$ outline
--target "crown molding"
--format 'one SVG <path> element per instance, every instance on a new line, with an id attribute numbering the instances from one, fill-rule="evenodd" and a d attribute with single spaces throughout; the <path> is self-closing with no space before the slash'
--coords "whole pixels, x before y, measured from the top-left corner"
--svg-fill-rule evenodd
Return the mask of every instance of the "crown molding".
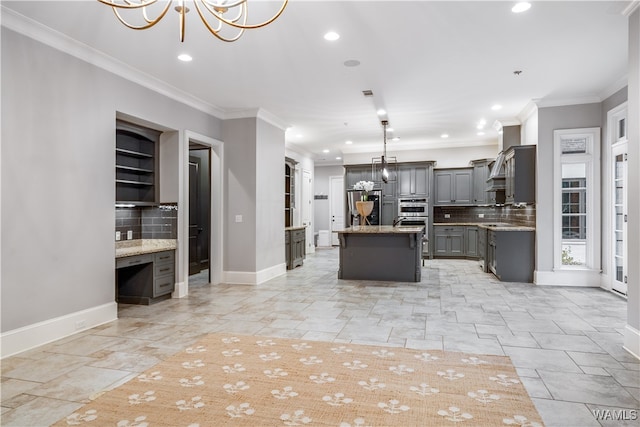
<path id="1" fill-rule="evenodd" d="M 621 89 L 628 85 L 628 75 L 624 75 L 606 88 L 600 93 L 600 97 L 602 101 L 608 98 L 617 92 Z"/>
<path id="2" fill-rule="evenodd" d="M 564 106 L 585 104 L 598 103 L 602 102 L 601 98 L 597 96 L 587 96 L 585 97 L 576 98 L 556 99 L 536 99 L 532 100 L 538 108 L 542 108 Z"/>
<path id="3" fill-rule="evenodd" d="M 525 123 L 530 116 L 537 112 L 538 107 L 535 102 L 531 99 L 525 106 L 517 116 L 521 123 Z"/>
<path id="4" fill-rule="evenodd" d="M 20 34 L 100 68 L 181 103 L 220 119 L 225 119 L 225 110 L 206 102 L 160 80 L 155 77 L 149 75 L 68 36 L 16 12 L 4 6 L 0 6 L 0 13 L 2 17 L 1 25 Z"/>
<path id="5" fill-rule="evenodd" d="M 224 114 L 224 119 L 228 120 L 233 119 L 258 118 L 284 131 L 289 127 L 286 123 L 277 116 L 273 114 L 262 108 L 252 108 L 248 109 L 229 110 Z"/>
<path id="6" fill-rule="evenodd" d="M 625 8 L 622 12 L 624 16 L 628 17 L 634 12 L 638 9 L 640 8 L 640 0 L 632 0 Z"/>

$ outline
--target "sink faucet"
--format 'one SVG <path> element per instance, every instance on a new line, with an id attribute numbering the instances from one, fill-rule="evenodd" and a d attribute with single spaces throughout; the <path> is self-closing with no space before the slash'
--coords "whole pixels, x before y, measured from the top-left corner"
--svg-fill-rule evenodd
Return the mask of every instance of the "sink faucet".
<path id="1" fill-rule="evenodd" d="M 402 218 L 398 217 L 397 217 L 393 220 L 393 224 L 392 226 L 394 227 L 398 225 L 402 220 Z"/>

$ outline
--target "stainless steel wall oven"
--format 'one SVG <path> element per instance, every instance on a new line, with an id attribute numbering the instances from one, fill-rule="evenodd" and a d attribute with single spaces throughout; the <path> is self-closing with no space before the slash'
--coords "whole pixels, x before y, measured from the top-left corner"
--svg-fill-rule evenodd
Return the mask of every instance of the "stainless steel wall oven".
<path id="1" fill-rule="evenodd" d="M 427 198 L 400 198 L 398 201 L 398 216 L 396 221 L 397 225 L 404 226 L 424 226 L 424 232 L 422 242 L 422 257 L 425 258 L 429 256 L 429 207 Z"/>

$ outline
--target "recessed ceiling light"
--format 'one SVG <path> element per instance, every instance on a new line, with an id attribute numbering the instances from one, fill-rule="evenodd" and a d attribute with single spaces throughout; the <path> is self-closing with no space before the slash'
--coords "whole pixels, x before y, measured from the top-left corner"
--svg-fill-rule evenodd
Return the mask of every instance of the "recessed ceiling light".
<path id="1" fill-rule="evenodd" d="M 388 129 L 387 127 L 387 132 L 392 132 L 395 130 L 393 128 L 389 127 Z"/>
<path id="2" fill-rule="evenodd" d="M 184 53 L 185 54 L 180 54 L 178 57 L 179 60 L 184 62 L 188 62 L 192 61 L 193 58 L 188 54 Z"/>
<path id="3" fill-rule="evenodd" d="M 325 149 L 324 148 L 323 153 L 329 153 L 330 150 L 329 149 Z"/>
<path id="4" fill-rule="evenodd" d="M 481 132 L 483 131 L 477 133 L 478 136 L 482 136 L 485 135 L 485 132 Z"/>
<path id="5" fill-rule="evenodd" d="M 350 140 L 346 140 L 348 141 L 345 141 L 345 144 L 349 145 L 353 143 L 354 142 Z"/>
<path id="6" fill-rule="evenodd" d="M 528 10 L 531 8 L 531 4 L 527 2 L 518 2 L 518 3 L 514 5 L 511 9 L 513 13 L 520 13 Z"/>
<path id="7" fill-rule="evenodd" d="M 333 31 L 329 31 L 331 32 L 327 32 L 324 36 L 324 39 L 328 41 L 335 41 L 339 39 L 340 37 L 341 36 L 337 33 Z"/>
<path id="8" fill-rule="evenodd" d="M 401 139 L 398 137 L 394 137 L 390 140 L 392 141 L 396 142 L 394 141 L 398 141 Z"/>
<path id="9" fill-rule="evenodd" d="M 386 111 L 383 109 L 379 109 L 377 112 L 377 113 L 379 116 L 383 116 L 386 115 Z"/>
<path id="10" fill-rule="evenodd" d="M 491 108 L 494 112 L 495 111 L 502 109 L 502 105 L 496 104 L 491 107 Z"/>
<path id="11" fill-rule="evenodd" d="M 343 159 L 339 156 L 338 156 L 334 159 L 339 160 Z"/>
<path id="12" fill-rule="evenodd" d="M 449 135 L 445 133 L 446 134 L 442 134 L 441 137 L 442 138 L 448 138 L 449 136 Z"/>

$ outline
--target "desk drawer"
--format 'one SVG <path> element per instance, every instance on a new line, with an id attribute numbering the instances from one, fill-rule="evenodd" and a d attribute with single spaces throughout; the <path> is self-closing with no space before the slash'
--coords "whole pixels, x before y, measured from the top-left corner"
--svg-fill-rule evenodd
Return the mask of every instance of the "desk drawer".
<path id="1" fill-rule="evenodd" d="M 153 296 L 154 298 L 158 296 L 164 295 L 173 291 L 174 290 L 175 280 L 173 275 L 169 275 L 171 276 L 167 276 L 155 278 L 154 283 Z"/>
<path id="2" fill-rule="evenodd" d="M 142 255 L 129 256 L 116 259 L 116 269 L 134 266 L 154 262 L 153 254 L 144 254 Z"/>

